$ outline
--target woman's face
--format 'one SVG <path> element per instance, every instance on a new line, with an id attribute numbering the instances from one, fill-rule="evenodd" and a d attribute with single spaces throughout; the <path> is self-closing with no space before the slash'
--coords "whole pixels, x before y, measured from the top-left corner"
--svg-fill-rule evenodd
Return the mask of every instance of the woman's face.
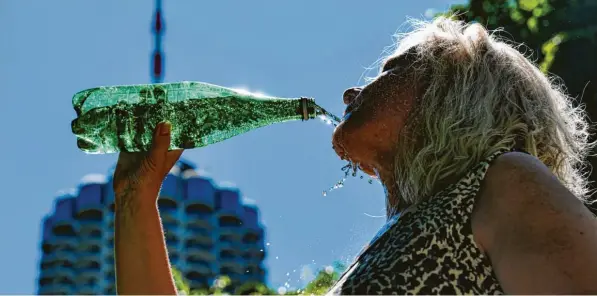
<path id="1" fill-rule="evenodd" d="M 399 144 L 399 136 L 405 124 L 414 102 L 416 88 L 407 70 L 409 61 L 404 54 L 390 59 L 386 62 L 380 75 L 373 81 L 362 88 L 356 87 L 348 89 L 344 92 L 343 99 L 347 106 L 343 120 L 335 129 L 332 140 L 334 149 L 341 158 L 357 163 L 364 172 L 373 176 L 377 176 L 377 172 L 390 171 L 393 165 L 396 148 Z"/>

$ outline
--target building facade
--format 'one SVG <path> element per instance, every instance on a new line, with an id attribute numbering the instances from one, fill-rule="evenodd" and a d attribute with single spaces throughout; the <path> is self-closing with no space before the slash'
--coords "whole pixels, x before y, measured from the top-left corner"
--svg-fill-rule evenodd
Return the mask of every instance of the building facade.
<path id="1" fill-rule="evenodd" d="M 192 289 L 207 288 L 218 276 L 225 275 L 230 278 L 233 288 L 248 282 L 265 282 L 266 271 L 263 266 L 265 256 L 264 229 L 259 220 L 259 211 L 255 206 L 243 204 L 239 190 L 231 187 L 216 186 L 210 178 L 198 175 L 193 164 L 180 160 L 164 180 L 158 201 L 171 263 L 184 275 Z M 41 254 L 38 279 L 38 294 L 115 294 L 114 237 L 114 195 L 111 178 L 106 182 L 87 182 L 80 185 L 76 193 L 63 195 L 56 199 L 54 211 L 43 219 L 42 228 Z"/>

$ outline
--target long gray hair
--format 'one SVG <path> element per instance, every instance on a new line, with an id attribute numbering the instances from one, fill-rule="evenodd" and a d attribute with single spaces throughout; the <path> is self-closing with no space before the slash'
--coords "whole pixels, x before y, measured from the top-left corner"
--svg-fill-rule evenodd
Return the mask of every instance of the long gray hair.
<path id="1" fill-rule="evenodd" d="M 414 61 L 406 72 L 414 78 L 417 83 L 424 86 L 413 112 L 409 117 L 405 134 L 401 138 L 395 161 L 395 179 L 399 198 L 408 204 L 417 202 L 437 192 L 439 183 L 448 177 L 461 176 L 485 158 L 501 149 L 520 148 L 535 156 L 545 164 L 574 195 L 583 200 L 588 196 L 585 159 L 590 148 L 587 117 L 581 107 L 574 107 L 572 99 L 565 94 L 560 83 L 544 74 L 515 48 L 477 24 L 468 24 L 441 16 L 431 22 L 413 21 L 414 30 L 400 36 L 395 49 L 389 57 L 413 51 Z"/>

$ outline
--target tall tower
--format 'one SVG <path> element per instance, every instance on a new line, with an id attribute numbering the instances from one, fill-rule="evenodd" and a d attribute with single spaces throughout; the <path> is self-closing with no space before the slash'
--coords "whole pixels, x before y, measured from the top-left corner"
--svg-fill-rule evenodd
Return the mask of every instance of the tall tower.
<path id="1" fill-rule="evenodd" d="M 164 180 L 158 203 L 164 227 L 168 251 L 172 265 L 178 269 L 190 283 L 192 290 L 211 286 L 218 276 L 227 275 L 231 278 L 233 288 L 247 282 L 265 282 L 266 271 L 263 266 L 265 255 L 264 228 L 259 221 L 259 210 L 254 206 L 243 203 L 240 191 L 233 187 L 215 185 L 212 179 L 199 175 L 191 163 L 180 160 Z M 115 294 L 114 249 L 114 196 L 111 178 L 105 181 L 93 180 L 80 184 L 77 191 L 57 197 L 54 211 L 43 219 L 41 245 L 42 254 L 39 266 L 38 294 Z"/>

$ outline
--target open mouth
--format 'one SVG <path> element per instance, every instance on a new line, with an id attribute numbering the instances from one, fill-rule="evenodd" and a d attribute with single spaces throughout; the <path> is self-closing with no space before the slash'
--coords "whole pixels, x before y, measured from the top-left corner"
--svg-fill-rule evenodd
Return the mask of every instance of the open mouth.
<path id="1" fill-rule="evenodd" d="M 343 121 L 347 119 L 351 114 L 355 108 L 355 105 L 353 101 L 352 103 L 347 106 L 343 114 Z"/>

